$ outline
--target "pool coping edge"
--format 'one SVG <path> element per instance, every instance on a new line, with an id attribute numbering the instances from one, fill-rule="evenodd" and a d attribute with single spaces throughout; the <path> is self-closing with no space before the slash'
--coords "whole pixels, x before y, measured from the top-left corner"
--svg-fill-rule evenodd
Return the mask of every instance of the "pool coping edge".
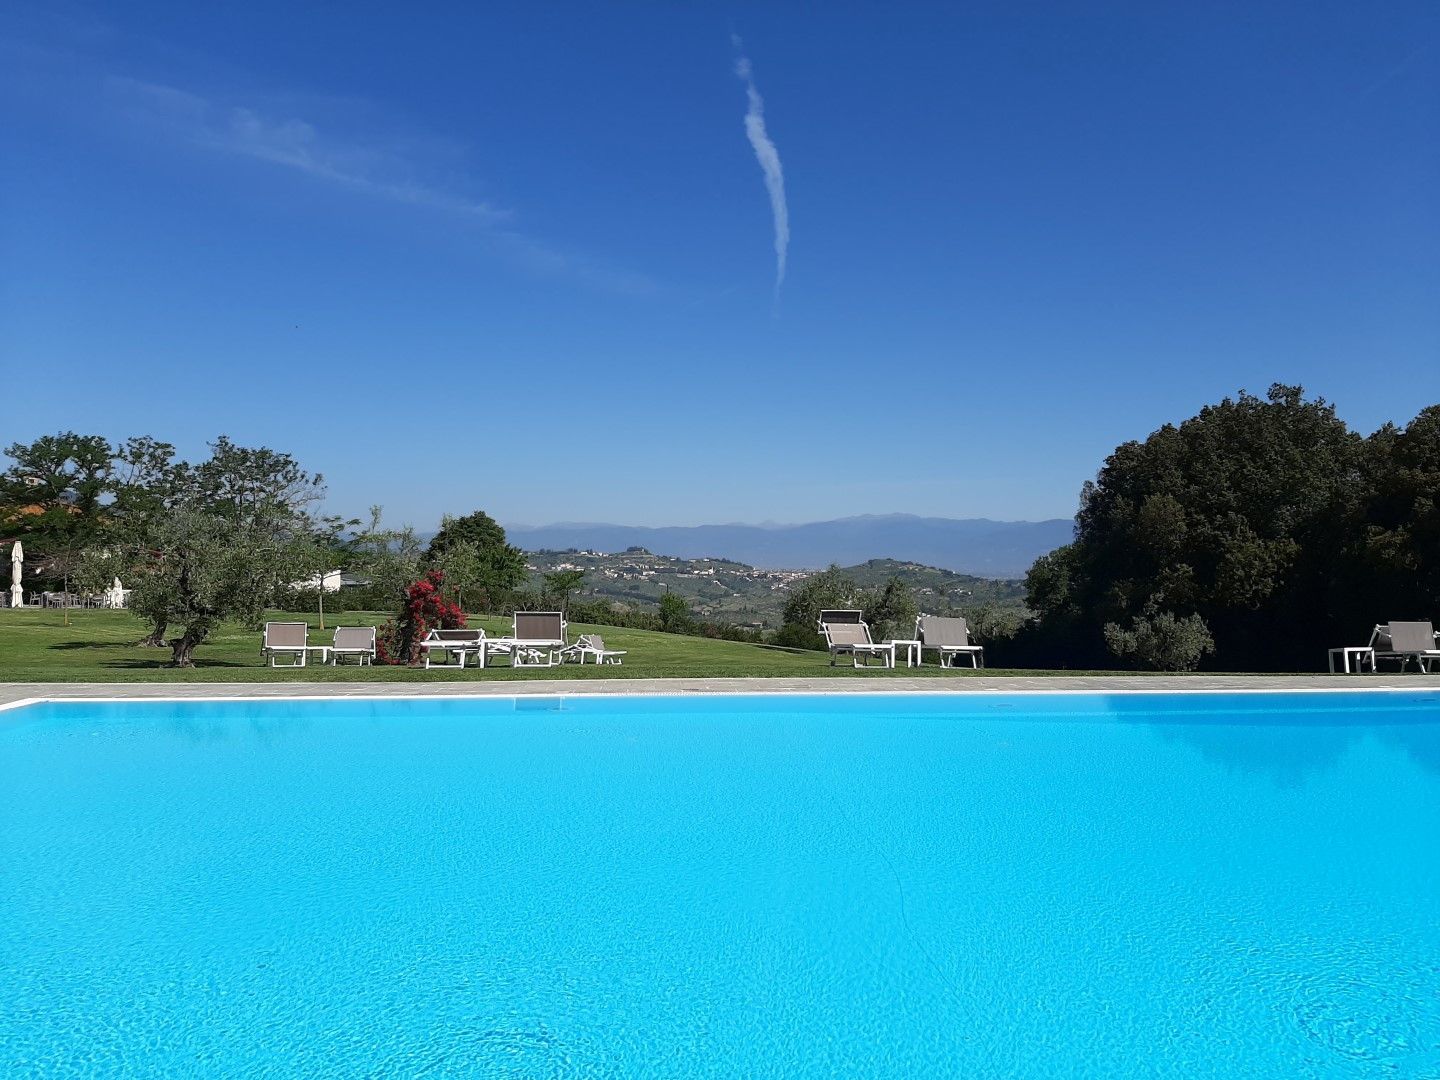
<path id="1" fill-rule="evenodd" d="M 837 687 L 828 679 L 799 681 L 756 679 L 716 680 L 608 680 L 600 685 L 551 681 L 480 684 L 438 683 L 421 690 L 407 684 L 394 684 L 394 691 L 369 683 L 317 684 L 274 692 L 281 684 L 11 684 L 0 684 L 0 712 L 42 703 L 81 701 L 101 703 L 164 702 L 462 700 L 628 696 L 663 697 L 770 696 L 996 696 L 1192 694 L 1287 694 L 1440 692 L 1440 676 L 1427 677 L 1415 675 L 1372 684 L 1372 677 L 1337 680 L 1338 685 L 1315 685 L 1329 677 L 1185 677 L 1046 677 L 1046 681 L 1064 679 L 1068 685 L 1036 686 L 1037 679 L 990 679 L 983 685 L 936 687 L 932 682 L 904 685 L 890 680 L 872 685 Z"/>

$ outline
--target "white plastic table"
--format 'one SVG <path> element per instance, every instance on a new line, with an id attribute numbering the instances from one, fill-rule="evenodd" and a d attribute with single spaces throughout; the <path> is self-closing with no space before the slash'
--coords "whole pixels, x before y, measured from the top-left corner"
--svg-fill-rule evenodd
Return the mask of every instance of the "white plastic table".
<path id="1" fill-rule="evenodd" d="M 922 643 L 919 639 L 893 639 L 891 643 L 896 647 L 897 651 L 903 647 L 905 651 L 905 656 L 907 667 L 921 666 L 923 664 Z"/>
<path id="2" fill-rule="evenodd" d="M 1336 674 L 1336 664 L 1337 656 L 1340 658 L 1344 673 L 1348 674 L 1352 673 L 1351 658 L 1355 658 L 1355 673 L 1363 671 L 1365 660 L 1368 656 L 1371 671 L 1375 671 L 1375 659 L 1373 650 L 1370 646 L 1335 647 L 1329 650 L 1329 673 Z"/>

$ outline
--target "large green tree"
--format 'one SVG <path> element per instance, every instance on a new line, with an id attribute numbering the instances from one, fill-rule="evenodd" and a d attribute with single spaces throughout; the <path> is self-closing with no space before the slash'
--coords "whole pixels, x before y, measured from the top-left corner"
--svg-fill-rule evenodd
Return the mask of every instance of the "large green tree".
<path id="1" fill-rule="evenodd" d="M 75 570 L 85 549 L 95 543 L 104 530 L 104 510 L 111 488 L 113 457 L 111 446 L 104 437 L 64 432 L 9 446 L 4 452 L 13 462 L 0 476 L 0 537 L 24 540 L 29 570 L 41 583 L 63 581 Z"/>
<path id="2" fill-rule="evenodd" d="M 442 518 L 441 527 L 431 540 L 426 551 L 427 558 L 433 558 L 441 554 L 451 544 L 460 541 L 469 541 L 481 549 L 506 546 L 507 538 L 503 527 L 485 512 L 478 510 L 460 517 L 446 515 Z"/>
<path id="3" fill-rule="evenodd" d="M 271 522 L 262 527 L 252 522 L 239 525 L 220 514 L 191 507 L 180 507 L 158 518 L 147 533 L 143 550 L 136 553 L 130 568 L 132 610 L 155 624 L 179 627 L 181 632 L 169 642 L 172 652 L 171 667 L 193 667 L 195 650 L 223 620 L 234 619 L 257 625 L 279 585 L 310 565 L 315 547 L 313 535 L 306 528 L 282 529 Z"/>
<path id="4" fill-rule="evenodd" d="M 1380 609 L 1397 619 L 1440 619 L 1440 405 L 1427 407 L 1404 428 L 1387 425 L 1368 439 L 1364 484 L 1366 495 L 1361 526 L 1349 552 L 1362 571 L 1343 592 L 1342 603 L 1362 619 L 1364 610 Z"/>
<path id="5" fill-rule="evenodd" d="M 308 514 L 313 506 L 324 498 L 326 492 L 323 476 L 306 472 L 293 456 L 264 447 L 253 448 L 241 446 L 222 434 L 210 447 L 210 457 L 196 466 L 182 468 L 183 498 L 190 504 L 240 525 L 266 528 L 275 525 L 285 527 L 298 514 Z"/>
<path id="6" fill-rule="evenodd" d="M 1362 635 L 1370 623 L 1406 614 L 1436 602 L 1435 483 L 1440 474 L 1440 412 L 1428 408 L 1407 429 L 1384 429 L 1368 440 L 1350 431 L 1324 399 L 1307 399 L 1301 388 L 1276 384 L 1263 399 L 1245 393 L 1201 410 L 1197 416 L 1117 448 L 1082 494 L 1074 542 L 1036 561 L 1027 577 L 1028 602 L 1039 620 L 1020 637 L 1035 649 L 1029 660 L 1055 664 L 1102 666 L 1115 660 L 1146 666 L 1185 668 L 1205 662 L 1222 669 L 1301 670 L 1314 667 L 1324 647 Z"/>
<path id="7" fill-rule="evenodd" d="M 508 543 L 503 528 L 482 510 L 460 517 L 444 516 L 440 529 L 432 539 L 426 551 L 425 565 L 447 570 L 447 580 L 452 570 L 459 570 L 465 577 L 465 586 L 486 610 L 493 609 L 525 582 L 527 571 L 523 553 Z"/>
<path id="8" fill-rule="evenodd" d="M 103 513 L 104 528 L 94 537 L 85 566 L 91 579 L 119 575 L 131 589 L 131 608 L 151 625 L 145 644 L 169 644 L 176 666 L 190 666 L 195 649 L 221 620 L 233 618 L 254 622 L 282 589 L 308 579 L 334 564 L 342 521 L 315 516 L 313 506 L 325 493 L 322 479 L 305 471 L 292 456 L 265 448 L 246 448 L 223 436 L 211 444 L 211 455 L 196 466 L 173 460 L 173 447 L 150 439 L 133 439 L 113 450 L 109 498 Z M 178 638 L 165 640 L 171 625 L 182 629 Z"/>

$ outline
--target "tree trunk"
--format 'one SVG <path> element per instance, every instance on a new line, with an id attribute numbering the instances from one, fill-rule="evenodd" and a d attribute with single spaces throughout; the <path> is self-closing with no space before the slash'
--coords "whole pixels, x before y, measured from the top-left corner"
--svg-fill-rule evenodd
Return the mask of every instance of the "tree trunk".
<path id="1" fill-rule="evenodd" d="M 173 651 L 172 661 L 169 666 L 177 668 L 186 668 L 193 667 L 193 651 L 203 640 L 205 636 L 205 631 L 187 628 L 183 634 L 169 643 Z"/>
<path id="2" fill-rule="evenodd" d="M 137 643 L 137 647 L 148 648 L 157 648 L 167 645 L 165 635 L 168 625 L 167 620 L 157 620 L 149 633 Z"/>

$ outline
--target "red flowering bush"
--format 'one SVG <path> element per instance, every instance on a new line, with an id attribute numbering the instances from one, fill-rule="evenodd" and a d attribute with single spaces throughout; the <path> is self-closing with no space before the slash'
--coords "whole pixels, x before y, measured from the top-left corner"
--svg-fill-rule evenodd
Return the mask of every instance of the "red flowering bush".
<path id="1" fill-rule="evenodd" d="M 419 661 L 420 645 L 432 629 L 456 629 L 466 627 L 466 616 L 459 606 L 444 599 L 442 594 L 444 574 L 437 570 L 430 570 L 419 580 L 406 588 L 403 608 L 397 617 L 387 621 L 377 635 L 377 661 L 383 664 L 410 665 Z"/>

